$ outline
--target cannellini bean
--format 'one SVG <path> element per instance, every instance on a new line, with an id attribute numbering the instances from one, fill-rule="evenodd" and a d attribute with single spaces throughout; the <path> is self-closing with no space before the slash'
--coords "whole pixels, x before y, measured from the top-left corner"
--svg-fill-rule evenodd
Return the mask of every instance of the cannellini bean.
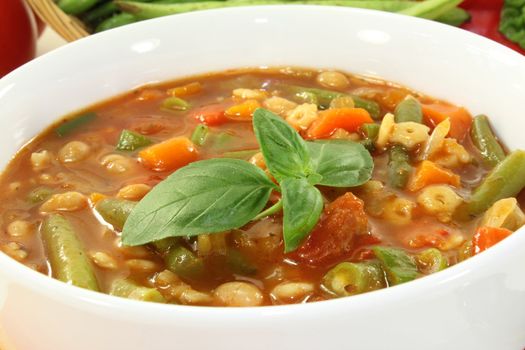
<path id="1" fill-rule="evenodd" d="M 458 144 L 455 139 L 446 138 L 443 142 L 441 149 L 430 157 L 430 159 L 437 164 L 447 168 L 455 168 L 469 163 L 472 159 L 470 155 L 462 145 Z"/>
<path id="2" fill-rule="evenodd" d="M 108 254 L 104 252 L 96 251 L 98 252 L 90 252 L 89 255 L 92 261 L 98 266 L 105 269 L 116 269 L 118 265 L 115 259 Z"/>
<path id="3" fill-rule="evenodd" d="M 149 260 L 143 259 L 131 259 L 126 261 L 126 264 L 131 270 L 136 271 L 148 273 L 146 272 L 152 272 L 158 270 L 158 265 L 154 262 Z"/>
<path id="4" fill-rule="evenodd" d="M 286 120 L 289 124 L 297 130 L 304 130 L 308 129 L 311 124 L 316 120 L 318 116 L 317 111 L 317 105 L 306 103 L 298 106 L 288 113 Z"/>
<path id="5" fill-rule="evenodd" d="M 378 133 L 378 137 L 376 141 L 376 147 L 379 149 L 384 149 L 387 145 L 390 138 L 393 132 L 395 124 L 394 118 L 394 114 L 389 113 L 384 116 L 384 117 L 380 126 L 380 128 Z"/>
<path id="6" fill-rule="evenodd" d="M 267 92 L 263 90 L 249 89 L 239 88 L 233 90 L 233 96 L 238 98 L 245 99 L 251 99 L 262 100 L 266 98 L 267 98 Z"/>
<path id="7" fill-rule="evenodd" d="M 16 220 L 12 222 L 7 226 L 7 234 L 13 237 L 19 237 L 26 236 L 34 232 L 34 225 L 27 221 L 23 220 Z"/>
<path id="8" fill-rule="evenodd" d="M 41 205 L 40 210 L 41 212 L 64 211 L 76 211 L 82 209 L 87 206 L 88 202 L 86 197 L 82 194 L 78 192 L 66 192 L 52 195 L 48 200 Z"/>
<path id="9" fill-rule="evenodd" d="M 464 200 L 453 190 L 449 186 L 443 185 L 432 185 L 424 188 L 418 196 L 417 199 L 417 203 L 429 214 L 435 216 L 439 220 L 443 222 L 450 222 L 454 213 L 457 208 Z"/>
<path id="10" fill-rule="evenodd" d="M 32 166 L 33 170 L 38 171 L 44 170 L 45 169 L 52 165 L 52 156 L 50 152 L 46 150 L 43 150 L 39 152 L 33 152 L 30 159 Z"/>
<path id="11" fill-rule="evenodd" d="M 205 293 L 195 290 L 189 285 L 180 280 L 179 276 L 168 270 L 164 270 L 156 275 L 154 281 L 155 285 L 159 287 L 165 297 L 169 300 L 174 300 L 181 304 L 198 305 L 211 303 L 213 299 L 211 295 L 207 293 Z"/>
<path id="12" fill-rule="evenodd" d="M 314 288 L 313 284 L 309 283 L 295 282 L 284 282 L 274 287 L 271 292 L 270 295 L 274 300 L 280 303 L 287 303 L 300 302 L 310 295 L 314 292 Z"/>
<path id="13" fill-rule="evenodd" d="M 151 187 L 145 184 L 131 184 L 121 188 L 117 194 L 117 197 L 120 198 L 131 200 L 139 200 L 143 198 L 151 189 Z"/>
<path id="14" fill-rule="evenodd" d="M 21 261 L 27 258 L 28 256 L 28 252 L 23 248 L 21 244 L 14 242 L 10 242 L 2 246 L 2 249 L 6 254 L 19 261 Z"/>
<path id="15" fill-rule="evenodd" d="M 429 137 L 428 133 L 430 129 L 426 126 L 422 124 L 413 122 L 403 122 L 401 123 L 395 124 L 391 135 L 389 139 L 390 142 L 400 144 L 411 150 L 421 144 L 425 143 Z"/>
<path id="16" fill-rule="evenodd" d="M 209 294 L 198 291 L 191 288 L 185 288 L 180 294 L 178 298 L 178 299 L 181 304 L 190 305 L 197 305 L 202 304 L 209 303 L 214 299 Z"/>
<path id="17" fill-rule="evenodd" d="M 101 165 L 105 167 L 107 171 L 114 174 L 118 174 L 123 173 L 129 170 L 132 166 L 132 161 L 127 157 L 121 155 L 115 154 L 110 154 L 103 157 L 101 161 Z"/>
<path id="18" fill-rule="evenodd" d="M 228 306 L 236 306 L 240 307 L 245 306 L 257 306 L 262 304 L 263 300 L 263 294 L 255 285 L 245 282 L 227 282 L 216 288 L 213 294 L 216 302 L 221 305 Z"/>
<path id="19" fill-rule="evenodd" d="M 79 141 L 71 141 L 65 145 L 59 150 L 58 155 L 58 159 L 63 163 L 71 163 L 80 161 L 86 159 L 90 155 L 91 151 L 90 147 L 86 143 Z"/>
<path id="20" fill-rule="evenodd" d="M 263 107 L 279 115 L 284 116 L 293 109 L 297 107 L 296 103 L 284 98 L 276 96 L 267 99 L 263 101 Z"/>
<path id="21" fill-rule="evenodd" d="M 398 225 L 405 225 L 410 223 L 412 219 L 412 212 L 416 205 L 413 201 L 403 198 L 395 198 L 388 201 L 384 204 L 383 218 L 393 224 Z"/>
<path id="22" fill-rule="evenodd" d="M 525 224 L 525 215 L 518 205 L 516 198 L 506 198 L 497 201 L 486 211 L 482 219 L 480 226 L 485 226 L 497 228 L 505 228 L 514 231 L 516 230 Z"/>
<path id="23" fill-rule="evenodd" d="M 319 84 L 325 87 L 330 88 L 342 89 L 348 87 L 350 83 L 347 77 L 342 73 L 335 71 L 325 71 L 318 74 L 316 79 Z"/>

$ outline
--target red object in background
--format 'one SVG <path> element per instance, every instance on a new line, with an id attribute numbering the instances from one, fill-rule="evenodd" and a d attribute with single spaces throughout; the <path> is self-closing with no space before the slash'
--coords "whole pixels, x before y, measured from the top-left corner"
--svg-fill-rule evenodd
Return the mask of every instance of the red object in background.
<path id="1" fill-rule="evenodd" d="M 36 42 L 37 36 L 36 23 L 33 14 L 27 4 L 22 0 L 0 0 L 0 12 L 1 16 L 0 25 L 0 78 L 14 69 L 35 57 L 36 51 Z"/>
<path id="2" fill-rule="evenodd" d="M 499 31 L 499 27 L 501 11 L 503 4 L 503 0 L 466 0 L 460 5 L 471 14 L 471 20 L 462 26 L 462 28 L 486 37 L 500 43 L 525 55 L 525 51 L 518 45 L 505 38 Z"/>

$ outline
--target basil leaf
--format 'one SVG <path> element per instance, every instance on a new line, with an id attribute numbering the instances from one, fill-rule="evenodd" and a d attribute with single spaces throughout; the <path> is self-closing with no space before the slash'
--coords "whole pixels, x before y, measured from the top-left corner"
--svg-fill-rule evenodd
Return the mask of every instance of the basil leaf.
<path id="1" fill-rule="evenodd" d="M 287 177 L 297 178 L 306 177 L 311 173 L 311 162 L 306 143 L 296 131 L 285 121 L 280 117 L 267 110 L 259 108 L 254 112 L 253 119 L 253 123 L 254 131 L 258 141 L 267 166 L 274 177 L 279 181 Z"/>
<path id="2" fill-rule="evenodd" d="M 304 239 L 308 235 L 319 220 L 323 207 L 323 199 L 319 190 L 315 187 L 309 184 L 307 179 L 303 179 L 286 178 L 280 183 L 281 187 L 283 204 L 283 236 L 286 253 L 297 249 Z"/>
<path id="3" fill-rule="evenodd" d="M 320 174 L 323 178 L 316 184 L 334 187 L 352 187 L 360 185 L 367 181 L 371 178 L 374 164 L 371 156 L 364 146 L 356 142 L 341 140 L 333 140 L 329 141 L 325 141 L 306 142 L 312 161 L 313 169 L 316 173 Z"/>
<path id="4" fill-rule="evenodd" d="M 240 227 L 246 224 L 262 210 L 267 202 L 271 192 L 276 187 L 261 169 L 243 160 L 229 159 L 211 159 L 192 163 L 178 170 L 160 183 L 137 204 L 126 221 L 122 234 L 122 242 L 126 245 L 138 245 L 172 236 L 182 236 L 218 232 Z"/>

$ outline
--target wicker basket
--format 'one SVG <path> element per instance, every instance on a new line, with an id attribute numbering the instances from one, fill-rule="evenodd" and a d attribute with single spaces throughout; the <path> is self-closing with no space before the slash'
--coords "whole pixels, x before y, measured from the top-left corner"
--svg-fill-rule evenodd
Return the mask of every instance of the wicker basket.
<path id="1" fill-rule="evenodd" d="M 55 4 L 53 0 L 26 0 L 41 19 L 67 41 L 73 41 L 89 35 L 89 33 L 86 28 L 81 22 L 81 21 L 74 17 L 66 14 Z M 11 1 L 9 0 L 0 0 L 1 1 Z"/>

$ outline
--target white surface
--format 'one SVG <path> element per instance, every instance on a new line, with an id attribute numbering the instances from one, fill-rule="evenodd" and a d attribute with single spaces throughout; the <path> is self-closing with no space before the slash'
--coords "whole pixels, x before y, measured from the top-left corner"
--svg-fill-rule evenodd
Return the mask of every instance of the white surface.
<path id="1" fill-rule="evenodd" d="M 55 32 L 51 28 L 47 26 L 39 39 L 37 43 L 37 56 L 40 56 L 57 48 L 66 44 L 67 42 L 63 39 Z"/>
<path id="2" fill-rule="evenodd" d="M 483 112 L 490 115 L 498 132 L 511 148 L 525 148 L 523 133 L 525 121 L 519 118 L 525 93 L 525 59 L 517 53 L 470 33 L 429 21 L 383 13 L 353 9 L 289 6 L 283 7 L 241 8 L 193 13 L 143 22 L 83 39 L 35 60 L 0 80 L 0 128 L 1 166 L 26 141 L 59 116 L 145 83 L 166 80 L 198 73 L 238 67 L 270 65 L 291 65 L 338 68 L 346 71 L 379 76 L 468 107 L 474 113 Z M 525 232 L 524 228 L 483 254 L 434 275 L 403 285 L 358 296 L 305 305 L 231 309 L 152 304 L 119 299 L 69 286 L 41 275 L 0 254 L 0 328 L 4 328 L 6 350 L 47 350 L 242 349 L 429 349 L 522 349 L 525 345 L 525 253 Z"/>

